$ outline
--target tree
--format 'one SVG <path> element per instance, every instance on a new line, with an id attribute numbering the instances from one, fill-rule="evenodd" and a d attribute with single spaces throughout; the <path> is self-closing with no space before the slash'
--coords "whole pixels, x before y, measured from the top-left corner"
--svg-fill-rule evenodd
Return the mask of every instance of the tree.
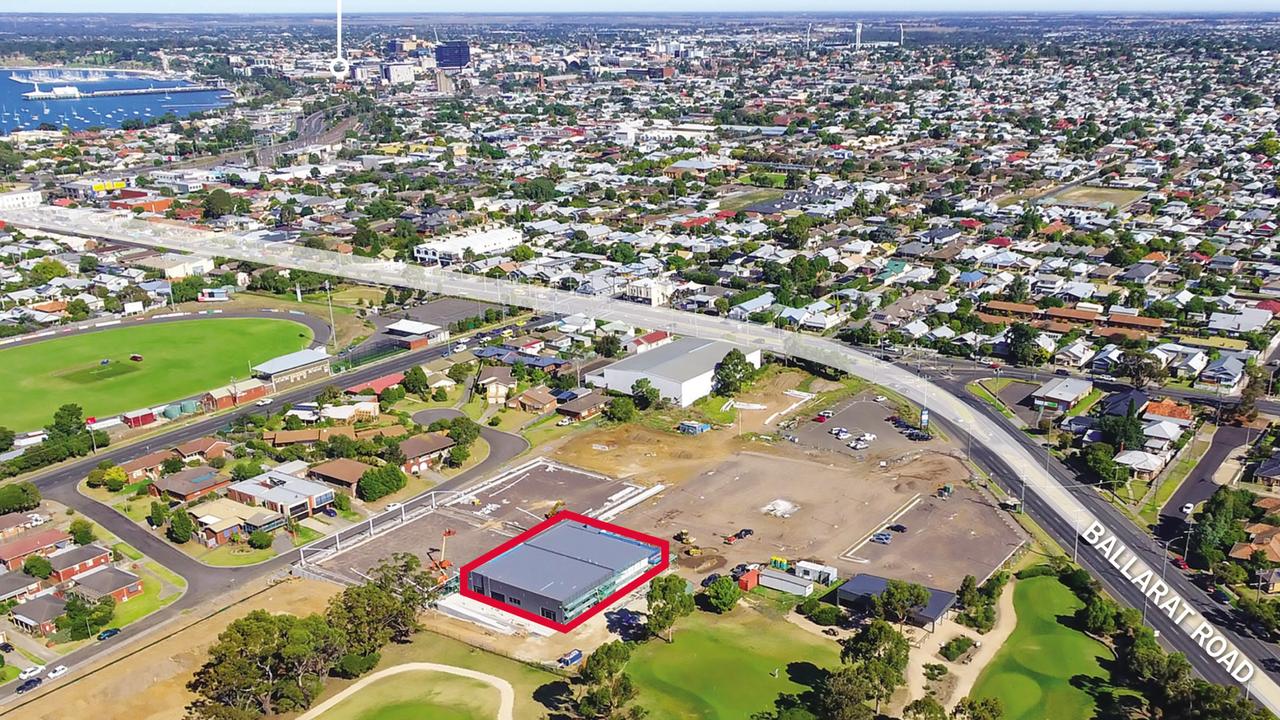
<path id="1" fill-rule="evenodd" d="M 236 464 L 232 469 L 230 474 L 233 481 L 238 482 L 244 481 L 262 474 L 263 470 L 262 466 L 258 463 L 250 461 L 245 461 Z"/>
<path id="2" fill-rule="evenodd" d="M 423 396 L 430 390 L 429 380 L 425 372 L 420 365 L 413 365 L 405 374 L 401 382 L 401 386 L 408 392 Z"/>
<path id="3" fill-rule="evenodd" d="M 458 363 L 451 366 L 446 373 L 448 377 L 456 383 L 460 384 L 464 383 L 473 371 L 473 363 Z"/>
<path id="4" fill-rule="evenodd" d="M 1130 348 L 1123 351 L 1118 363 L 1117 374 L 1123 377 L 1128 377 L 1135 388 L 1142 389 L 1152 382 L 1159 384 L 1168 378 L 1168 371 L 1152 356 L 1141 350 Z"/>
<path id="5" fill-rule="evenodd" d="M 76 544 L 82 546 L 90 544 L 97 539 L 93 525 L 89 520 L 82 518 L 77 518 L 70 523 L 68 530 L 69 533 Z"/>
<path id="6" fill-rule="evenodd" d="M 231 213 L 235 210 L 235 199 L 225 190 L 220 188 L 212 191 L 206 196 L 201 205 L 205 219 L 215 219 Z"/>
<path id="7" fill-rule="evenodd" d="M 535 257 L 535 253 L 529 245 L 523 243 L 513 248 L 510 254 L 513 261 L 522 262 L 531 260 Z"/>
<path id="8" fill-rule="evenodd" d="M 166 533 L 167 537 L 173 542 L 179 544 L 184 544 L 190 540 L 195 530 L 194 524 L 188 512 L 184 508 L 179 508 L 173 515 Z"/>
<path id="9" fill-rule="evenodd" d="M 102 478 L 103 484 L 109 492 L 120 492 L 128 483 L 128 476 L 124 469 L 114 465 L 104 470 Z"/>
<path id="10" fill-rule="evenodd" d="M 856 669 L 851 667 L 843 667 L 831 673 L 822 681 L 816 704 L 819 716 L 825 720 L 871 720 L 875 714 L 867 703 L 874 695 L 867 678 Z"/>
<path id="11" fill-rule="evenodd" d="M 646 628 L 650 634 L 661 637 L 665 633 L 666 642 L 672 642 L 670 631 L 676 620 L 691 613 L 695 607 L 694 596 L 688 591 L 686 581 L 675 573 L 655 577 L 650 583 L 647 594 L 648 612 L 646 622 Z"/>
<path id="12" fill-rule="evenodd" d="M 62 440 L 82 434 L 86 430 L 81 406 L 72 403 L 62 405 L 55 411 L 52 423 L 45 428 L 50 440 Z"/>
<path id="13" fill-rule="evenodd" d="M 401 468 L 396 465 L 389 464 L 366 470 L 357 483 L 357 496 L 366 501 L 373 501 L 402 489 L 407 483 L 407 478 Z"/>
<path id="14" fill-rule="evenodd" d="M 618 356 L 622 349 L 621 341 L 619 337 L 612 333 L 607 333 L 595 339 L 593 346 L 595 352 L 604 357 L 611 358 Z"/>
<path id="15" fill-rule="evenodd" d="M 637 696 L 637 689 L 624 671 L 631 654 L 631 645 L 620 641 L 613 641 L 600 646 L 588 656 L 579 673 L 579 682 L 586 686 L 577 699 L 575 709 L 580 716 L 586 718 L 643 718 L 643 713 L 634 709 L 627 711 L 626 706 Z"/>
<path id="16" fill-rule="evenodd" d="M 631 394 L 637 408 L 641 410 L 647 410 L 656 406 L 661 398 L 659 392 L 648 378 L 639 378 L 633 384 L 631 388 Z"/>
<path id="17" fill-rule="evenodd" d="M 1020 303 L 1026 302 L 1029 297 L 1030 291 L 1030 287 L 1029 282 L 1025 276 L 1020 274 L 1015 277 L 1006 288 L 1005 294 L 1011 302 Z"/>
<path id="18" fill-rule="evenodd" d="M 1141 448 L 1144 444 L 1146 439 L 1143 429 L 1144 424 L 1137 411 L 1135 404 L 1131 401 L 1126 413 L 1122 415 L 1105 415 L 1098 423 L 1098 428 L 1106 442 L 1120 450 L 1137 448 Z"/>
<path id="19" fill-rule="evenodd" d="M 27 575 L 41 579 L 47 579 L 52 574 L 53 570 L 51 563 L 48 559 L 43 556 L 37 555 L 31 555 L 26 558 L 23 563 L 23 572 Z"/>
<path id="20" fill-rule="evenodd" d="M 41 500 L 40 491 L 31 482 L 20 482 L 11 484 L 0 486 L 0 514 L 29 511 L 38 507 Z"/>
<path id="21" fill-rule="evenodd" d="M 878 612 L 888 618 L 896 619 L 900 628 L 911 615 L 915 611 L 923 607 L 928 603 L 930 595 L 928 590 L 921 585 L 897 580 L 889 580 L 884 590 L 875 599 L 875 606 Z"/>
<path id="22" fill-rule="evenodd" d="M 1003 713 L 1002 705 L 998 699 L 992 698 L 975 699 L 967 696 L 959 701 L 953 711 L 952 716 L 953 720 L 1001 720 Z"/>
<path id="23" fill-rule="evenodd" d="M 406 610 L 392 594 L 381 588 L 369 583 L 348 587 L 330 600 L 325 616 L 331 625 L 340 630 L 348 639 L 348 652 L 359 655 L 371 655 L 377 652 L 393 638 L 393 625 L 401 623 L 405 619 L 396 617 Z"/>
<path id="24" fill-rule="evenodd" d="M 58 629 L 67 633 L 72 641 L 83 640 L 107 625 L 111 622 L 116 603 L 114 597 L 107 595 L 93 603 L 89 603 L 72 593 L 68 598 L 63 615 L 54 621 Z"/>
<path id="25" fill-rule="evenodd" d="M 877 705 L 892 696 L 894 690 L 904 682 L 909 652 L 909 645 L 904 636 L 884 620 L 873 620 L 854 635 L 842 641 L 841 658 L 844 663 L 855 664 L 867 684 L 867 699 L 876 699 Z"/>
<path id="26" fill-rule="evenodd" d="M 734 348 L 728 352 L 722 360 L 715 367 L 713 378 L 713 386 L 716 393 L 722 396 L 733 396 L 742 390 L 755 374 L 755 368 L 738 348 Z"/>
<path id="27" fill-rule="evenodd" d="M 1119 481 L 1118 477 L 1121 467 L 1116 464 L 1113 459 L 1116 453 L 1115 448 L 1106 442 L 1098 442 L 1090 445 L 1085 449 L 1084 457 L 1085 465 L 1093 472 L 1100 482 L 1109 487 L 1114 487 Z"/>
<path id="28" fill-rule="evenodd" d="M 1081 622 L 1086 632 L 1100 638 L 1106 638 L 1116 631 L 1117 625 L 1118 608 L 1112 601 L 1097 593 L 1092 593 L 1079 613 Z"/>
<path id="29" fill-rule="evenodd" d="M 455 445 L 449 449 L 446 461 L 449 467 L 456 468 L 460 467 L 470 458 L 471 454 L 469 447 L 465 445 Z"/>
<path id="30" fill-rule="evenodd" d="M 1034 366 L 1039 365 L 1047 360 L 1048 353 L 1040 346 L 1036 342 L 1040 334 L 1038 329 L 1026 323 L 1014 323 L 1009 329 L 1006 339 L 1010 357 L 1015 363 Z"/>
<path id="31" fill-rule="evenodd" d="M 610 399 L 603 412 L 604 416 L 610 421 L 622 423 L 634 421 L 638 414 L 634 401 L 628 397 L 615 397 Z"/>
<path id="32" fill-rule="evenodd" d="M 906 720 L 947 720 L 947 713 L 944 707 L 931 695 L 927 695 L 908 704 L 904 709 L 904 716 Z"/>
<path id="33" fill-rule="evenodd" d="M 163 460 L 161 464 L 161 472 L 165 475 L 170 475 L 181 471 L 185 466 L 182 458 L 175 456 L 171 456 Z"/>
<path id="34" fill-rule="evenodd" d="M 981 597 L 978 592 L 976 578 L 972 575 L 966 575 L 963 579 L 957 594 L 957 598 L 964 609 L 971 609 L 980 604 Z"/>
<path id="35" fill-rule="evenodd" d="M 16 435 L 14 431 L 9 428 L 4 426 L 0 426 L 0 452 L 6 451 L 12 448 L 14 444 Z"/>
<path id="36" fill-rule="evenodd" d="M 148 518 L 150 525 L 155 528 L 163 527 L 169 516 L 169 510 L 165 503 L 158 501 L 152 501 L 150 507 Z"/>
<path id="37" fill-rule="evenodd" d="M 253 549 L 264 550 L 272 546 L 273 538 L 271 534 L 265 531 L 258 529 L 249 534 L 248 543 Z"/>
<path id="38" fill-rule="evenodd" d="M 314 614 L 303 617 L 256 610 L 232 622 L 209 651 L 209 658 L 188 684 L 188 689 L 197 696 L 188 708 L 189 716 L 197 720 L 247 720 L 270 714 L 298 711 L 307 708 L 323 687 L 323 680 L 346 651 L 346 640 L 341 629 L 331 624 L 326 617 Z"/>
<path id="39" fill-rule="evenodd" d="M 732 609 L 740 599 L 742 594 L 740 589 L 731 576 L 723 575 L 709 585 L 705 593 L 709 605 L 718 613 L 722 614 Z"/>

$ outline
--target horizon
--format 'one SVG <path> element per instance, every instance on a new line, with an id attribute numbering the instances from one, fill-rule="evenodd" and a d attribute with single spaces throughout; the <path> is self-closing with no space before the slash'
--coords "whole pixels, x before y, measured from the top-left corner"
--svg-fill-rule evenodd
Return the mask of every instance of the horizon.
<path id="1" fill-rule="evenodd" d="M 975 0 L 971 7 L 958 10 L 953 4 L 931 0 L 903 0 L 899 2 L 878 2 L 856 9 L 835 6 L 843 4 L 836 0 L 812 0 L 798 7 L 794 5 L 783 7 L 775 0 L 703 0 L 692 4 L 675 0 L 660 0 L 644 8 L 600 8 L 582 0 L 551 0 L 546 9 L 534 11 L 508 0 L 478 0 L 466 11 L 415 9 L 409 0 L 345 0 L 343 10 L 345 16 L 392 15 L 550 15 L 573 14 L 606 15 L 688 15 L 699 14 L 732 15 L 774 14 L 779 15 L 821 14 L 851 16 L 871 14 L 986 15 L 1099 15 L 1181 15 L 1218 16 L 1245 13 L 1275 15 L 1280 13 L 1272 0 L 1228 0 L 1208 10 L 1195 1 L 1132 0 L 1120 3 L 1096 0 L 1069 3 L 1070 7 L 1048 0 Z M 120 0 L 107 12 L 96 6 L 101 0 L 48 0 L 39 11 L 1 11 L 0 16 L 54 16 L 92 13 L 98 15 L 194 15 L 198 16 L 279 15 L 324 17 L 333 15 L 336 4 L 333 0 L 275 0 L 265 3 L 252 0 L 226 0 L 217 11 L 209 11 L 193 0 L 176 0 L 159 9 L 152 0 Z"/>

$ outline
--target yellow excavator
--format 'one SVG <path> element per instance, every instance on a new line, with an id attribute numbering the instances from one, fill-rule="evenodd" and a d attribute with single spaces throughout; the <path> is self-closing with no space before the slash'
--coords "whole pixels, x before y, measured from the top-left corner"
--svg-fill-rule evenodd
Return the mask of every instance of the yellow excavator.
<path id="1" fill-rule="evenodd" d="M 544 515 L 545 518 L 551 518 L 565 508 L 566 504 L 563 500 L 557 500 L 549 510 Z"/>
<path id="2" fill-rule="evenodd" d="M 683 529 L 674 535 L 674 539 L 684 545 L 691 545 L 694 543 L 694 539 L 687 529 Z"/>

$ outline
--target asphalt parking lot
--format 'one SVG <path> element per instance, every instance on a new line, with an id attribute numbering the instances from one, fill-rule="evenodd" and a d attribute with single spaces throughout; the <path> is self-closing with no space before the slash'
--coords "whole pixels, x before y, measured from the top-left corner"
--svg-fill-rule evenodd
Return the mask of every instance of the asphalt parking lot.
<path id="1" fill-rule="evenodd" d="M 942 444 L 938 439 L 923 441 L 911 441 L 904 432 L 886 419 L 896 413 L 894 406 L 889 402 L 876 403 L 872 392 L 841 402 L 828 409 L 834 414 L 824 422 L 818 422 L 814 414 L 801 419 L 789 432 L 800 444 L 850 456 L 862 460 L 879 460 L 907 452 L 928 449 L 935 449 Z M 864 433 L 870 433 L 876 436 L 865 450 L 852 450 L 848 443 Z M 853 436 L 845 440 L 839 439 L 831 432 L 838 428 L 844 428 Z"/>
<path id="2" fill-rule="evenodd" d="M 456 298 L 441 298 L 424 304 L 408 308 L 403 311 L 403 315 L 412 320 L 436 325 L 447 328 L 455 322 L 472 317 L 483 315 L 487 308 L 499 308 L 499 306 L 481 302 Z"/>
<path id="3" fill-rule="evenodd" d="M 644 488 L 538 458 L 469 487 L 452 504 L 416 518 L 361 544 L 321 561 L 321 566 L 328 571 L 355 579 L 364 571 L 396 552 L 413 552 L 426 564 L 438 559 L 444 531 L 450 530 L 457 534 L 448 537 L 445 558 L 456 567 L 472 560 L 512 537 L 542 521 L 546 514 L 559 507 L 592 516 L 637 494 Z"/>

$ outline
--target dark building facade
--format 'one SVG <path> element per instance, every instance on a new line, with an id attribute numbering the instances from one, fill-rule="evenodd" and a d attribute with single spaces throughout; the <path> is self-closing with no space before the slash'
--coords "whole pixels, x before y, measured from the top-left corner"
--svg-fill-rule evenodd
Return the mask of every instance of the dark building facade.
<path id="1" fill-rule="evenodd" d="M 470 53 L 469 42 L 465 41 L 450 41 L 437 46 L 435 50 L 435 57 L 437 66 L 442 69 L 458 69 L 466 67 L 470 62 Z"/>

